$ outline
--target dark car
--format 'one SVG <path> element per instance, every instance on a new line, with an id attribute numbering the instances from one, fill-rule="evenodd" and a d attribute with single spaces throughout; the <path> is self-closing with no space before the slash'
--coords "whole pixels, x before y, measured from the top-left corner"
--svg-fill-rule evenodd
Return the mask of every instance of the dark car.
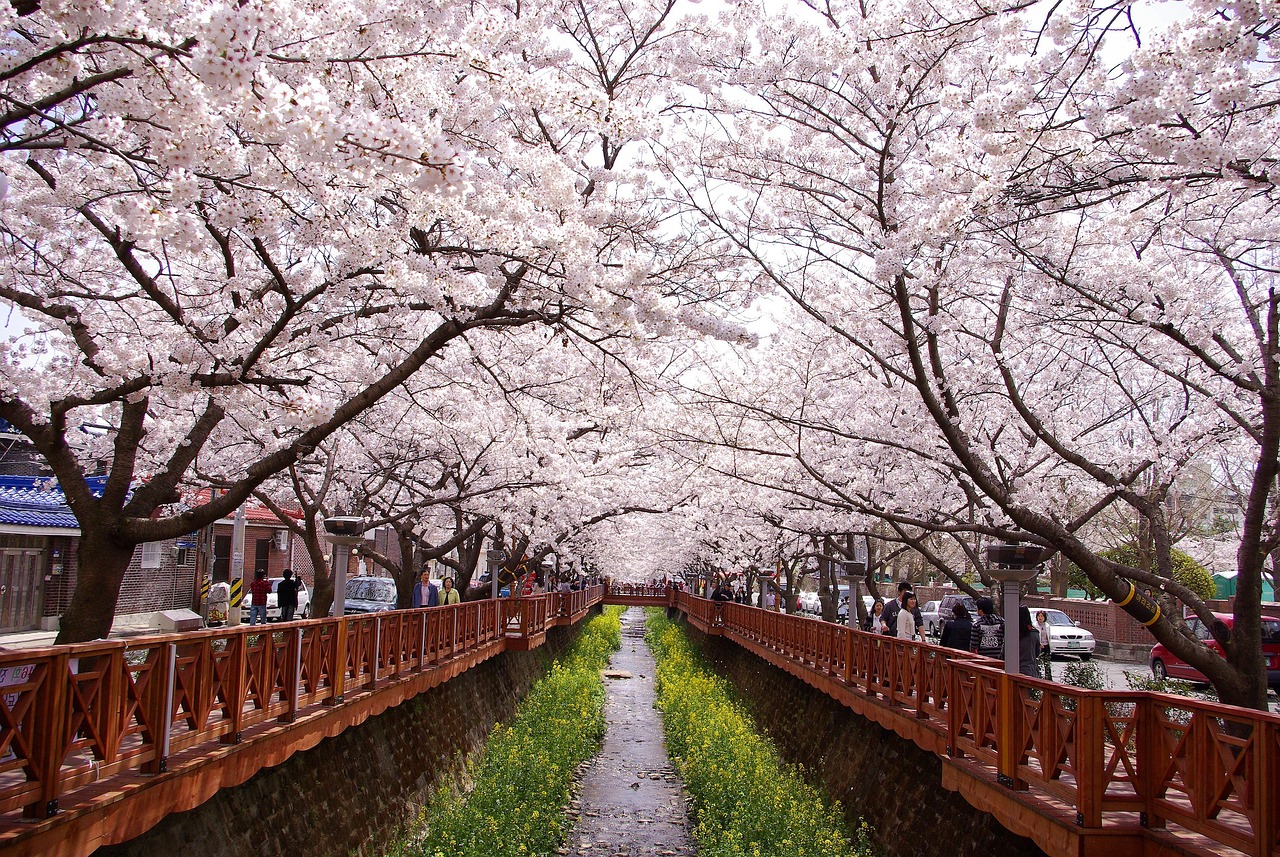
<path id="1" fill-rule="evenodd" d="M 361 576 L 349 579 L 346 584 L 345 593 L 345 614 L 353 614 L 379 612 L 397 609 L 397 590 L 395 580 L 388 577 L 379 577 Z"/>
<path id="2" fill-rule="evenodd" d="M 976 621 L 977 617 L 977 603 L 973 597 L 963 594 L 948 594 L 942 598 L 937 608 L 937 632 L 940 636 L 942 628 L 946 622 L 954 618 L 953 609 L 956 603 L 963 603 L 969 613 L 970 619 Z"/>
<path id="3" fill-rule="evenodd" d="M 1182 661 L 1162 644 L 1153 646 L 1150 656 L 1152 673 L 1156 679 L 1172 678 L 1207 684 L 1209 680 L 1198 670 Z M 1280 618 L 1264 616 L 1262 620 L 1262 648 L 1267 670 L 1268 684 L 1274 688 L 1280 688 Z M 1224 654 L 1221 645 L 1214 639 L 1207 626 L 1200 619 L 1196 618 L 1187 622 L 1195 636 L 1219 655 Z M 1215 612 L 1214 616 L 1220 620 L 1229 628 L 1233 627 L 1234 616 Z"/>

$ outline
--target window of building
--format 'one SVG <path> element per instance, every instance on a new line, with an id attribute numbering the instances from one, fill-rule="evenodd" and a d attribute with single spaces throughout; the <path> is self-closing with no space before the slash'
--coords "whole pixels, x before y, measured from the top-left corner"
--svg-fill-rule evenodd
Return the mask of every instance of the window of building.
<path id="1" fill-rule="evenodd" d="M 161 565 L 162 553 L 164 546 L 164 542 L 150 542 L 142 544 L 141 563 L 141 567 L 145 569 L 158 569 Z"/>

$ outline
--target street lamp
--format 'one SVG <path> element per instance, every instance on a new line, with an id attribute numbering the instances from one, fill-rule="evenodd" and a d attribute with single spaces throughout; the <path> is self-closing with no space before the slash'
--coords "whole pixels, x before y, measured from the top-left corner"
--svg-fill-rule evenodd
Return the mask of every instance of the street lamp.
<path id="1" fill-rule="evenodd" d="M 1036 544 L 1026 544 L 1015 541 L 989 545 L 986 550 L 989 575 L 1003 584 L 1003 609 L 1005 620 L 1005 673 L 1018 674 L 1020 662 L 1020 628 L 1018 627 L 1021 585 L 1038 574 L 1040 565 L 1054 553 L 1054 549 Z"/>
<path id="2" fill-rule="evenodd" d="M 860 600 L 858 592 L 858 585 L 867 577 L 867 564 L 865 559 L 855 559 L 842 562 L 843 574 L 849 585 L 849 603 L 847 615 L 847 623 L 849 627 L 856 629 L 859 625 L 859 614 L 856 608 Z"/>
<path id="3" fill-rule="evenodd" d="M 345 592 L 347 569 L 352 546 L 359 544 L 364 540 L 365 524 L 364 519 L 357 517 L 334 517 L 325 519 L 324 524 L 327 539 L 334 545 L 334 594 L 331 615 L 341 617 L 345 614 Z"/>

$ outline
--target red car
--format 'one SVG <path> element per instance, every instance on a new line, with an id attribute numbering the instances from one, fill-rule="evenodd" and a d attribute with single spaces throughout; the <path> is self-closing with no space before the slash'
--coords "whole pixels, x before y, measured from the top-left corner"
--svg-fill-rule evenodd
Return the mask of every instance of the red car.
<path id="1" fill-rule="evenodd" d="M 1209 682 L 1203 674 L 1180 659 L 1159 642 L 1152 650 L 1150 656 L 1152 673 L 1156 679 L 1171 678 L 1203 683 Z M 1264 616 L 1262 620 L 1263 653 L 1266 663 L 1269 687 L 1280 688 L 1280 618 Z M 1193 618 L 1188 623 L 1193 633 L 1217 653 L 1222 655 L 1222 647 L 1212 637 L 1207 627 L 1197 618 Z M 1234 617 L 1229 614 L 1214 613 L 1216 617 L 1229 627 L 1233 626 Z"/>

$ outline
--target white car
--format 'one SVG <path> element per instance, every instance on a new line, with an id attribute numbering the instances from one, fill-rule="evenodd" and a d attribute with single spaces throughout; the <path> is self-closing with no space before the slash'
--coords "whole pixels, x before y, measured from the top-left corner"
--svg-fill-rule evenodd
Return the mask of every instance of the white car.
<path id="1" fill-rule="evenodd" d="M 939 609 L 941 604 L 940 600 L 932 600 L 923 604 L 921 608 L 921 614 L 924 626 L 924 632 L 926 636 L 933 637 L 940 636 L 944 620 L 940 615 Z"/>
<path id="2" fill-rule="evenodd" d="M 277 586 L 284 578 L 268 578 L 271 590 L 267 597 L 267 621 L 275 621 L 281 618 L 281 609 L 278 603 Z M 294 619 L 305 619 L 310 618 L 309 592 L 304 582 L 299 578 L 295 578 L 298 583 L 298 604 L 294 615 Z M 244 600 L 245 616 L 252 603 L 252 593 L 246 593 Z"/>
<path id="3" fill-rule="evenodd" d="M 812 592 L 802 591 L 798 597 L 798 606 L 800 611 L 808 613 L 816 614 L 821 612 L 821 603 L 817 592 Z"/>
<path id="4" fill-rule="evenodd" d="M 1089 660 L 1093 655 L 1096 643 L 1093 633 L 1080 627 L 1064 611 L 1053 609 L 1031 609 L 1033 623 L 1037 620 L 1039 613 L 1044 612 L 1050 629 L 1050 651 L 1052 655 L 1077 655 L 1083 660 Z"/>

